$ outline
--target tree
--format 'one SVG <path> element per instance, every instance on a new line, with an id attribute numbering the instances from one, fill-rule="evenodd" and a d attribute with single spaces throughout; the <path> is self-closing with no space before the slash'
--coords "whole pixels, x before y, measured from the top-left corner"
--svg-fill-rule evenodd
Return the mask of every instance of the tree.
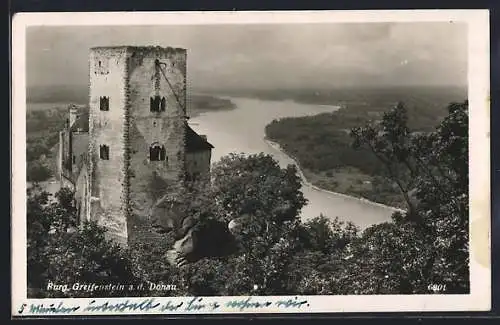
<path id="1" fill-rule="evenodd" d="M 408 211 L 403 214 L 398 213 L 393 216 L 393 223 L 379 229 L 372 227 L 369 231 L 374 235 L 369 238 L 379 238 L 378 232 L 385 232 L 386 241 L 378 244 L 379 255 L 372 265 L 383 265 L 395 253 L 382 253 L 383 251 L 392 252 L 402 251 L 402 241 L 410 232 L 420 250 L 418 266 L 412 266 L 414 276 L 424 279 L 427 284 L 436 283 L 445 285 L 448 293 L 464 293 L 469 290 L 468 223 L 468 101 L 461 103 L 451 103 L 448 107 L 448 114 L 433 132 L 423 133 L 411 133 L 407 127 L 404 106 L 400 105 L 384 115 L 381 121 L 353 129 L 354 147 L 368 146 L 372 151 L 385 165 L 390 179 L 397 183 L 408 204 Z M 399 283 L 406 283 L 402 289 L 420 293 L 428 292 L 427 287 L 412 282 L 414 279 L 409 276 L 399 276 Z M 405 265 L 406 261 L 411 261 L 411 256 L 400 256 L 400 265 Z M 412 250 L 408 247 L 403 250 L 410 255 Z M 415 193 L 415 198 L 410 198 L 410 191 Z"/>
<path id="2" fill-rule="evenodd" d="M 27 145 L 26 156 L 26 160 L 29 162 L 35 161 L 41 157 L 43 155 L 49 155 L 50 151 L 49 147 L 45 144 L 46 139 L 38 139 L 34 140 L 28 140 Z"/>
<path id="3" fill-rule="evenodd" d="M 29 161 L 27 164 L 27 180 L 31 182 L 40 182 L 48 180 L 52 175 L 52 174 L 51 170 L 38 160 L 33 160 L 35 161 Z"/>
<path id="4" fill-rule="evenodd" d="M 365 147 L 369 148 L 382 164 L 385 168 L 386 174 L 389 179 L 396 183 L 406 203 L 410 216 L 415 211 L 414 203 L 410 195 L 415 186 L 417 169 L 414 159 L 410 152 L 411 132 L 407 125 L 408 120 L 407 111 L 403 103 L 398 103 L 394 108 L 384 113 L 382 119 L 379 121 L 368 123 L 364 126 L 360 127 L 356 127 L 351 130 L 351 136 L 354 138 L 353 143 L 353 147 L 358 149 Z"/>
<path id="5" fill-rule="evenodd" d="M 199 225 L 222 222 L 226 229 L 231 220 L 239 225 L 233 229 L 233 237 L 238 249 L 229 255 L 215 257 L 204 257 L 182 269 L 184 282 L 191 294 L 268 294 L 285 292 L 287 268 L 294 255 L 298 228 L 300 221 L 298 215 L 306 201 L 300 191 L 301 183 L 294 166 L 282 169 L 272 157 L 264 154 L 246 156 L 232 154 L 221 159 L 212 170 L 212 185 L 209 189 L 205 187 L 202 196 L 208 200 L 188 196 L 180 205 L 180 209 L 195 219 Z M 200 247 L 204 245 L 200 239 Z M 199 239 L 203 238 L 200 231 Z"/>
<path id="6" fill-rule="evenodd" d="M 350 280 L 349 291 L 356 294 L 400 294 L 427 293 L 427 289 L 429 278 L 426 273 L 428 262 L 432 252 L 432 248 L 426 240 L 424 235 L 409 223 L 399 224 L 392 222 L 387 222 L 370 227 L 363 232 L 361 236 L 354 241 L 351 248 L 352 256 L 344 268 Z"/>
<path id="7" fill-rule="evenodd" d="M 413 149 L 421 165 L 426 167 L 420 175 L 416 195 L 419 202 L 420 215 L 425 226 L 427 237 L 433 248 L 432 270 L 430 277 L 433 282 L 445 284 L 449 293 L 462 293 L 469 290 L 469 263 L 468 244 L 469 240 L 468 223 L 469 218 L 468 171 L 468 101 L 461 103 L 453 103 L 448 106 L 448 115 L 440 124 L 434 132 L 416 137 Z"/>
<path id="8" fill-rule="evenodd" d="M 351 284 L 352 284 L 349 260 L 352 256 L 351 246 L 358 239 L 358 229 L 350 222 L 342 222 L 338 218 L 330 219 L 321 215 L 302 224 L 301 229 L 300 241 L 302 244 L 302 249 L 295 255 L 293 260 L 289 269 L 289 276 L 288 289 L 291 294 L 319 294 L 324 295 L 353 293 Z"/>
<path id="9" fill-rule="evenodd" d="M 317 251 L 326 254 L 330 254 L 336 251 L 341 250 L 357 236 L 358 230 L 354 224 L 350 222 L 345 223 L 339 220 L 339 218 L 330 219 L 323 215 L 320 216 L 307 221 L 300 226 L 303 228 L 301 241 L 306 250 Z"/>
<path id="10" fill-rule="evenodd" d="M 300 190 L 301 186 L 301 180 L 294 165 L 290 165 L 283 169 L 279 165 L 271 156 L 262 153 L 250 156 L 231 154 L 223 158 L 213 166 L 212 170 L 213 186 L 217 200 L 228 221 L 243 215 L 253 215 L 260 218 L 264 218 L 274 222 L 291 221 L 296 219 L 301 209 L 307 202 Z"/>
<path id="11" fill-rule="evenodd" d="M 233 293 L 240 289 L 249 294 L 266 294 L 277 293 L 284 290 L 286 270 L 296 248 L 296 233 L 300 224 L 299 215 L 301 209 L 307 202 L 300 190 L 301 181 L 294 166 L 290 165 L 285 168 L 280 168 L 279 164 L 269 155 L 260 154 L 247 156 L 232 154 L 221 159 L 212 169 L 213 190 L 221 219 L 227 222 L 233 220 L 240 225 L 239 230 L 234 232 L 235 238 L 239 246 L 239 253 L 229 261 L 235 273 L 242 276 L 232 278 L 233 288 Z"/>
<path id="12" fill-rule="evenodd" d="M 168 261 L 167 251 L 172 247 L 174 240 L 168 232 L 160 236 L 160 239 L 153 243 L 147 242 L 134 242 L 131 246 L 129 256 L 131 265 L 133 265 L 133 271 L 134 277 L 145 283 L 164 284 L 168 285 L 172 284 L 176 285 L 176 290 L 149 290 L 142 293 L 142 295 L 157 296 L 180 296 L 188 294 L 187 287 L 183 281 L 182 270 L 175 266 L 171 265 Z"/>
<path id="13" fill-rule="evenodd" d="M 57 284 L 66 284 L 70 287 L 75 283 L 94 283 L 98 284 L 127 283 L 133 284 L 139 282 L 132 274 L 132 266 L 126 252 L 117 245 L 106 239 L 105 234 L 106 230 L 94 223 L 86 223 L 81 226 L 77 225 L 76 209 L 73 203 L 73 193 L 64 187 L 55 195 L 56 199 L 52 201 L 49 194 L 36 186 L 28 190 L 27 213 L 27 242 L 28 286 L 35 297 L 60 297 L 103 296 L 124 295 L 124 291 L 104 291 L 92 292 L 71 290 L 64 292 L 48 290 L 46 285 L 50 282 Z M 134 291 L 126 294 L 135 295 Z"/>

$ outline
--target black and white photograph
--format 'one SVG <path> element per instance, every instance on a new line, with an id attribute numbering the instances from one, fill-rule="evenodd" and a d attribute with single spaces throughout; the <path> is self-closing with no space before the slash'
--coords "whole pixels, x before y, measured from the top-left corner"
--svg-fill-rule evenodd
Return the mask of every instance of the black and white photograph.
<path id="1" fill-rule="evenodd" d="M 83 313 L 152 313 L 388 311 L 399 308 L 398 300 L 412 310 L 489 309 L 489 158 L 488 127 L 488 11 L 443 11 L 442 19 L 435 11 L 428 16 L 409 12 L 378 13 L 330 13 L 314 14 L 163 13 L 122 16 L 110 13 L 60 14 L 19 17 L 18 51 L 13 64 L 14 86 L 14 126 L 13 201 L 14 289 L 20 290 L 12 308 L 16 315 L 67 315 Z"/>

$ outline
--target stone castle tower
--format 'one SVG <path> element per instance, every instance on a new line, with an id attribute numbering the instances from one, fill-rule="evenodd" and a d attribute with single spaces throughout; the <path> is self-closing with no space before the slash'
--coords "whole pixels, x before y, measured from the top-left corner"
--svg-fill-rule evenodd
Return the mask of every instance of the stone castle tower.
<path id="1" fill-rule="evenodd" d="M 88 150 L 81 159 L 72 157 L 74 161 L 81 161 L 80 165 L 73 168 L 69 182 L 73 184 L 81 218 L 95 220 L 107 228 L 110 237 L 122 245 L 129 242 L 152 206 L 165 195 L 173 195 L 181 189 L 186 180 L 193 180 L 209 173 L 212 147 L 203 136 L 198 135 L 187 125 L 186 106 L 186 66 L 187 50 L 178 48 L 120 46 L 116 47 L 98 47 L 90 49 L 89 60 L 90 83 L 88 117 Z M 71 157 L 71 153 L 60 153 L 61 157 Z M 60 168 L 64 171 L 64 161 Z"/>

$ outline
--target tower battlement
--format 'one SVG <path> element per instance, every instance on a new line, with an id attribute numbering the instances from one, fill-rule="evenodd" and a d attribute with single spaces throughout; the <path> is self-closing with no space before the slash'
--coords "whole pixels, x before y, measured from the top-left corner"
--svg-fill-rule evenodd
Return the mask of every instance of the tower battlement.
<path id="1" fill-rule="evenodd" d="M 186 48 L 171 47 L 153 46 L 143 46 L 121 45 L 117 45 L 115 46 L 97 46 L 90 48 L 90 51 L 108 51 L 123 50 L 128 51 L 156 53 L 161 52 L 187 52 Z"/>

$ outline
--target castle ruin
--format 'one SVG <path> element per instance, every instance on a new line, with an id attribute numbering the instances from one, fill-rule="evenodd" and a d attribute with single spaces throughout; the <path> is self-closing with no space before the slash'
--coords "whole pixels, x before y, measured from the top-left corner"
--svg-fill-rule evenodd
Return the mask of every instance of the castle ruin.
<path id="1" fill-rule="evenodd" d="M 66 126 L 59 135 L 58 175 L 62 186 L 74 189 L 80 222 L 92 220 L 106 227 L 111 238 L 122 245 L 127 245 L 140 230 L 139 224 L 147 217 L 149 209 L 166 193 L 174 195 L 180 191 L 185 183 L 209 175 L 212 145 L 206 141 L 206 137 L 197 134 L 187 123 L 186 108 L 186 68 L 187 50 L 179 48 L 121 46 L 91 48 L 89 56 L 89 108 L 71 105 Z"/>

